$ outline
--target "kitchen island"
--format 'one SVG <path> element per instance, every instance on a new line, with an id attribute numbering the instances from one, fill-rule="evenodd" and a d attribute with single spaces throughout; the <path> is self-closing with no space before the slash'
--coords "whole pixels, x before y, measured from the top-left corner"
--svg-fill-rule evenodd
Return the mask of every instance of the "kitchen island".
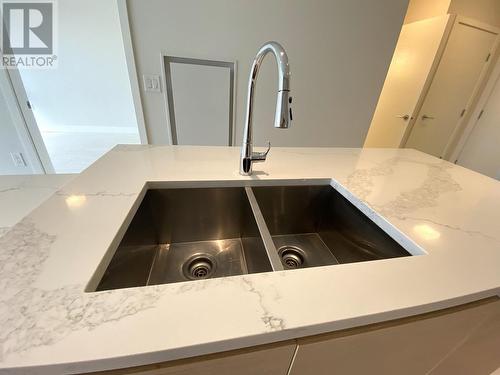
<path id="1" fill-rule="evenodd" d="M 256 164 L 253 176 L 244 177 L 238 174 L 239 149 L 230 147 L 136 146 L 118 146 L 63 187 L 0 238 L 0 335 L 1 339 L 0 372 L 19 374 L 74 374 L 138 366 L 274 343 L 407 317 L 453 307 L 500 294 L 500 182 L 414 150 L 402 149 L 274 148 L 265 163 Z M 251 186 L 279 180 L 281 184 L 318 179 L 330 181 L 332 186 L 414 256 L 375 261 L 254 274 L 196 281 L 94 292 L 96 278 L 103 273 L 123 233 L 125 221 L 130 218 L 148 187 Z"/>

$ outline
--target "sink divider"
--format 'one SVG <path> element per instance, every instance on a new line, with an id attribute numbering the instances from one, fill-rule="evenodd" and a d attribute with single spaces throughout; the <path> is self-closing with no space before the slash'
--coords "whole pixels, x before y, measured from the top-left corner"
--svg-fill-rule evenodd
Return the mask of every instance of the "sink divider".
<path id="1" fill-rule="evenodd" d="M 273 271 L 283 271 L 284 269 L 281 260 L 277 251 L 270 233 L 266 224 L 255 196 L 251 187 L 247 186 L 245 190 L 249 202 L 255 219 L 262 239 L 264 244 L 265 249 Z"/>

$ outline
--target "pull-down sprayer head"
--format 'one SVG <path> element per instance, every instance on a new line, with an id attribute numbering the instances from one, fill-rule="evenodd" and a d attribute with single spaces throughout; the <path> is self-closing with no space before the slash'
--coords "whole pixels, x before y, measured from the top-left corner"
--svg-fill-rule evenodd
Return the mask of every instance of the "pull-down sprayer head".
<path id="1" fill-rule="evenodd" d="M 292 116 L 291 109 L 289 105 L 291 102 L 291 98 L 288 90 L 284 91 L 278 91 L 275 117 L 274 126 L 276 128 L 280 128 L 284 129 L 288 128 L 292 120 Z"/>
<path id="2" fill-rule="evenodd" d="M 282 46 L 277 43 L 271 41 L 278 46 L 274 46 L 273 51 L 277 60 L 279 77 L 278 78 L 278 90 L 274 126 L 276 128 L 288 128 L 292 119 L 292 115 L 290 106 L 291 102 L 291 97 L 289 96 L 290 90 L 290 73 L 287 55 Z"/>

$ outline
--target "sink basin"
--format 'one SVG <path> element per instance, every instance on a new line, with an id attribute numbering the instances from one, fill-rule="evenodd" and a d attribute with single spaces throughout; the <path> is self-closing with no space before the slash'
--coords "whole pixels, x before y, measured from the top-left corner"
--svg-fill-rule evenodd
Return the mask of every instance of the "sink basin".
<path id="1" fill-rule="evenodd" d="M 101 280 L 96 290 L 103 290 L 157 284 L 271 271 L 271 266 L 244 188 L 155 189 L 147 192 Z"/>
<path id="2" fill-rule="evenodd" d="M 321 185 L 317 186 L 273 186 L 252 188 L 274 243 L 285 268 L 297 268 L 374 260 L 406 256 L 410 254 L 330 185 Z"/>
<path id="3" fill-rule="evenodd" d="M 393 258 L 412 255 L 401 246 L 331 186 L 327 184 L 310 185 L 149 189 L 146 193 L 123 235 L 110 261 L 101 267 L 106 269 L 103 275 L 96 275 L 95 291 L 150 285 L 273 271 Z"/>

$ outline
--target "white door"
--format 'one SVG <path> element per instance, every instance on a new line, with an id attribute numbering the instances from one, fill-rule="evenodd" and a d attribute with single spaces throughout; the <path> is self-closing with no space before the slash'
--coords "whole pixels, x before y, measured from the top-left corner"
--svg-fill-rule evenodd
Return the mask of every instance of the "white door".
<path id="1" fill-rule="evenodd" d="M 500 75 L 496 80 L 496 84 L 486 105 L 482 111 L 480 119 L 476 122 L 475 126 L 466 142 L 464 147 L 458 158 L 457 163 L 458 164 L 497 179 L 500 180 Z"/>
<path id="2" fill-rule="evenodd" d="M 452 141 L 452 135 L 464 114 L 484 72 L 488 58 L 497 38 L 497 33 L 462 21 L 457 20 L 450 35 L 446 48 L 429 90 L 407 141 L 405 147 L 419 150 L 438 157 L 443 157 L 448 144 Z"/>
<path id="3" fill-rule="evenodd" d="M 416 110 L 420 98 L 432 69 L 435 64 L 437 54 L 448 24 L 452 22 L 449 15 L 410 23 L 403 26 L 396 47 L 394 54 L 365 143 L 363 147 L 390 147 L 399 148 L 411 118 Z"/>

